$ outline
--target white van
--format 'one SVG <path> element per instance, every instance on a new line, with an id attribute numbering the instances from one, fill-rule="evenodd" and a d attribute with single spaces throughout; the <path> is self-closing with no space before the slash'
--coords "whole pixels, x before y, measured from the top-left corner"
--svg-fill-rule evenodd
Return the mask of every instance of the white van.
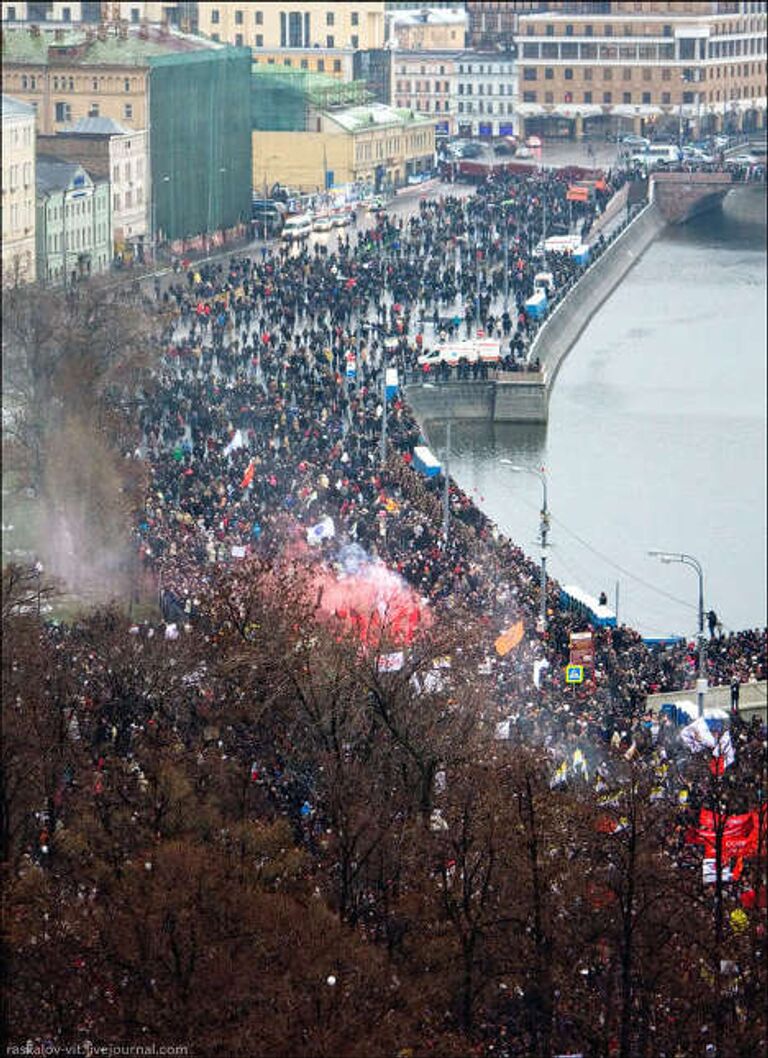
<path id="1" fill-rule="evenodd" d="M 281 235 L 282 239 L 288 241 L 302 240 L 308 237 L 312 231 L 313 222 L 311 217 L 307 215 L 295 215 L 287 219 L 282 230 Z"/>
<path id="2" fill-rule="evenodd" d="M 679 162 L 682 156 L 679 148 L 672 144 L 658 144 L 650 146 L 641 152 L 634 153 L 630 159 L 630 163 L 641 165 L 649 169 L 656 167 L 660 164 L 665 165 L 673 165 Z"/>
<path id="3" fill-rule="evenodd" d="M 453 367 L 462 362 L 473 364 L 477 362 L 492 364 L 498 363 L 501 358 L 501 343 L 494 339 L 478 339 L 458 342 L 450 342 L 436 347 L 418 357 L 418 365 L 436 366 L 443 364 Z"/>

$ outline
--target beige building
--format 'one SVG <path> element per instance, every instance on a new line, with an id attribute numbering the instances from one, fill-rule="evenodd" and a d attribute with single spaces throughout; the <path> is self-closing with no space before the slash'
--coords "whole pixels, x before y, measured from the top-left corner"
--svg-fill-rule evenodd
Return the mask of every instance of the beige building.
<path id="1" fill-rule="evenodd" d="M 405 50 L 396 52 L 394 56 L 394 100 L 397 107 L 409 109 L 434 118 L 438 133 L 454 135 L 457 130 L 454 110 L 455 96 L 456 59 L 460 52 L 450 51 L 419 51 Z"/>
<path id="2" fill-rule="evenodd" d="M 348 48 L 354 51 L 383 47 L 385 2 L 367 2 L 323 3 L 310 0 L 300 3 L 274 2 L 218 2 L 211 0 L 198 6 L 198 31 L 216 40 L 257 49 L 305 49 L 314 48 L 325 49 Z"/>
<path id="3" fill-rule="evenodd" d="M 316 113 L 310 121 L 310 132 L 253 132 L 253 188 L 271 187 L 276 182 L 306 192 L 322 190 L 327 183 L 336 186 L 352 183 L 360 183 L 379 190 L 402 186 L 410 175 L 431 169 L 434 165 L 435 149 L 435 122 L 426 117 L 376 103 Z"/>
<path id="4" fill-rule="evenodd" d="M 764 128 L 766 107 L 766 3 L 614 2 L 602 4 L 549 3 L 547 11 L 518 13 L 518 111 L 528 133 L 562 136 L 622 130 L 647 133 L 663 126 L 696 135 L 726 128 L 734 130 Z"/>
<path id="5" fill-rule="evenodd" d="M 149 237 L 149 210 L 151 199 L 148 135 L 145 131 L 132 131 L 109 118 L 93 117 L 82 119 L 73 126 L 53 136 L 47 135 L 38 137 L 38 148 L 42 153 L 81 164 L 94 179 L 106 180 L 110 182 L 112 228 L 114 243 L 114 255 L 124 260 L 131 260 L 142 256 Z"/>
<path id="6" fill-rule="evenodd" d="M 34 111 L 29 105 L 3 94 L 2 102 L 2 285 L 14 285 L 18 282 L 34 282 L 36 277 L 35 248 L 36 213 L 35 208 L 36 152 Z"/>
<path id="7" fill-rule="evenodd" d="M 351 81 L 354 76 L 354 50 L 345 48 L 331 49 L 305 48 L 262 49 L 253 48 L 253 63 L 265 67 L 279 67 L 291 70 L 301 70 L 313 73 L 321 73 L 345 81 Z"/>
<path id="8" fill-rule="evenodd" d="M 467 28 L 467 13 L 462 5 L 457 5 L 455 9 L 436 9 L 426 8 L 419 10 L 390 12 L 388 16 L 390 23 L 390 39 L 398 50 L 414 50 L 418 51 L 441 50 L 458 50 L 464 48 Z"/>

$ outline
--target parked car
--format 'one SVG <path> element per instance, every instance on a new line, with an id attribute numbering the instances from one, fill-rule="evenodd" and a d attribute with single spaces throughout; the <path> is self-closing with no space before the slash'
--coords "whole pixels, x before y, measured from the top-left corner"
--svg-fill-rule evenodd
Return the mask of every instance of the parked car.
<path id="1" fill-rule="evenodd" d="M 374 213 L 381 212 L 386 209 L 386 203 L 383 197 L 379 196 L 374 196 L 370 201 L 369 206 L 369 210 Z"/>
<path id="2" fill-rule="evenodd" d="M 530 135 L 526 141 L 526 145 L 531 148 L 541 148 L 543 145 L 541 138 L 535 135 Z"/>
<path id="3" fill-rule="evenodd" d="M 520 158 L 533 158 L 533 153 L 532 149 L 528 146 L 524 145 L 517 146 L 515 153 L 515 157 Z"/>
<path id="4" fill-rule="evenodd" d="M 325 214 L 315 217 L 312 224 L 312 231 L 316 233 L 323 233 L 331 231 L 332 227 L 334 226 L 332 217 L 328 214 Z"/>
<path id="5" fill-rule="evenodd" d="M 737 155 L 731 156 L 725 159 L 725 166 L 738 168 L 757 165 L 761 163 L 761 159 L 755 154 L 745 152 Z"/>
<path id="6" fill-rule="evenodd" d="M 650 141 L 648 138 L 632 134 L 628 134 L 620 137 L 619 141 L 624 149 L 632 153 L 636 153 L 640 150 L 643 150 L 650 146 Z"/>
<path id="7" fill-rule="evenodd" d="M 706 164 L 710 164 L 714 163 L 715 159 L 714 155 L 710 154 L 699 148 L 691 146 L 684 146 L 682 150 L 684 160 Z"/>

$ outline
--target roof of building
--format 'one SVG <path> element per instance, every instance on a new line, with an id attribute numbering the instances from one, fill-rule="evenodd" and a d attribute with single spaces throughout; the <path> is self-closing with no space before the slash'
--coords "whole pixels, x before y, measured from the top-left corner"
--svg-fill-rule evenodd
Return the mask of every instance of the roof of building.
<path id="1" fill-rule="evenodd" d="M 2 119 L 17 117 L 35 118 L 35 109 L 30 105 L 9 95 L 2 94 Z"/>
<path id="2" fill-rule="evenodd" d="M 412 124 L 433 124 L 435 120 L 408 109 L 395 108 L 379 103 L 368 103 L 364 105 L 326 111 L 325 116 L 346 130 L 352 132 L 360 131 L 371 127 L 394 126 L 402 126 Z"/>
<path id="3" fill-rule="evenodd" d="M 110 117 L 100 116 L 89 116 L 81 118 L 72 125 L 62 129 L 60 133 L 79 135 L 126 135 L 133 134 L 133 130 L 129 129 Z"/>
<path id="4" fill-rule="evenodd" d="M 228 45 L 200 37 L 188 35 L 169 27 L 153 25 L 129 30 L 124 37 L 112 33 L 99 37 L 93 29 L 53 27 L 49 29 L 36 26 L 4 28 L 2 42 L 2 61 L 42 65 L 47 65 L 51 56 L 72 48 L 78 49 L 73 61 L 80 65 L 106 65 L 147 66 L 155 59 L 174 54 L 228 49 Z"/>
<path id="5" fill-rule="evenodd" d="M 36 161 L 36 186 L 38 191 L 44 193 L 63 190 L 69 187 L 74 179 L 84 169 L 81 165 L 74 162 L 66 161 L 43 155 L 38 155 Z"/>
<path id="6" fill-rule="evenodd" d="M 459 25 L 467 22 L 467 9 L 459 8 L 450 9 L 446 8 L 425 8 L 410 10 L 398 10 L 392 14 L 394 27 L 426 25 Z"/>

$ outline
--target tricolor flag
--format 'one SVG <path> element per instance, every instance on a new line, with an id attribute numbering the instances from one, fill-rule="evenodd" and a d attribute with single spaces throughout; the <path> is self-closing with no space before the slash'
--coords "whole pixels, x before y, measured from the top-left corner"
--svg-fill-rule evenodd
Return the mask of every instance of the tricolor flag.
<path id="1" fill-rule="evenodd" d="M 700 717 L 680 730 L 680 735 L 681 739 L 686 746 L 692 753 L 696 753 L 704 749 L 714 749 L 715 743 L 715 739 L 706 722 L 703 717 Z"/>
<path id="2" fill-rule="evenodd" d="M 561 765 L 556 770 L 550 782 L 550 788 L 554 788 L 567 782 L 568 774 L 568 761 L 563 761 Z"/>

